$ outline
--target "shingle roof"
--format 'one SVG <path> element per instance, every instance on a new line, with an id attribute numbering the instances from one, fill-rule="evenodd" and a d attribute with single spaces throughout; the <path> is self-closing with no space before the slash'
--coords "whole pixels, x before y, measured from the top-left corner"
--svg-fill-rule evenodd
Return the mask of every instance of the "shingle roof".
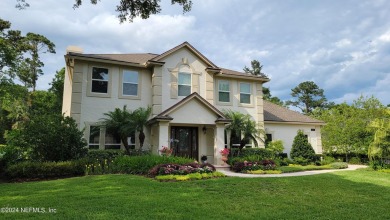
<path id="1" fill-rule="evenodd" d="M 227 69 L 219 67 L 213 63 L 189 43 L 184 41 L 183 43 L 169 50 L 162 53 L 163 54 L 145 53 L 123 54 L 85 54 L 81 53 L 69 52 L 69 56 L 70 55 L 82 58 L 90 58 L 111 61 L 117 61 L 126 63 L 130 63 L 140 65 L 144 65 L 148 62 L 154 62 L 152 61 L 159 62 L 163 58 L 180 49 L 186 47 L 202 59 L 208 65 L 207 69 L 211 69 L 216 70 L 219 74 L 224 75 L 243 76 L 252 78 L 265 79 L 266 82 L 270 79 L 259 76 L 255 76 L 242 72 Z"/>
<path id="2" fill-rule="evenodd" d="M 324 122 L 310 117 L 299 113 L 297 112 L 275 104 L 268 101 L 264 100 L 264 121 L 267 122 L 284 122 L 307 123 L 320 124 L 324 124 Z"/>
<path id="3" fill-rule="evenodd" d="M 76 54 L 79 56 L 94 58 L 109 60 L 119 61 L 133 63 L 141 64 L 145 64 L 147 61 L 152 59 L 157 56 L 158 56 L 158 54 L 146 53 L 136 53 L 134 54 Z"/>

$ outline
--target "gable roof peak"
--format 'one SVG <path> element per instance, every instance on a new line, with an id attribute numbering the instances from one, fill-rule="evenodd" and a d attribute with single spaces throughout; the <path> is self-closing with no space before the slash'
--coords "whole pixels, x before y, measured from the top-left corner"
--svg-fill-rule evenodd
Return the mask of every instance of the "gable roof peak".
<path id="1" fill-rule="evenodd" d="M 207 58 L 188 42 L 186 41 L 184 41 L 184 42 L 178 45 L 167 51 L 166 51 L 150 60 L 151 61 L 160 61 L 164 58 L 177 51 L 185 47 L 187 48 L 197 56 L 210 67 L 217 68 L 219 67 L 216 65 Z"/>

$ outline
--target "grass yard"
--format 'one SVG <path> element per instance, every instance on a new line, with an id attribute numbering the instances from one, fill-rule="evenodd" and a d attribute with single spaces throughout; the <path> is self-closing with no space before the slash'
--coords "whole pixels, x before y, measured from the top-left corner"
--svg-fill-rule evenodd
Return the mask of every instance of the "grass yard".
<path id="1" fill-rule="evenodd" d="M 0 183 L 0 219 L 19 219 L 23 218 L 44 219 L 176 219 L 390 219 L 390 174 L 386 173 L 363 171 L 345 171 L 311 176 L 276 178 L 226 178 L 181 182 L 160 182 L 140 176 L 126 175 L 111 175 L 91 176 L 39 182 L 13 183 Z M 5 207 L 12 208 L 45 208 L 45 213 L 35 213 L 31 210 L 24 213 L 3 213 Z M 48 213 L 49 208 L 56 209 L 56 213 Z"/>

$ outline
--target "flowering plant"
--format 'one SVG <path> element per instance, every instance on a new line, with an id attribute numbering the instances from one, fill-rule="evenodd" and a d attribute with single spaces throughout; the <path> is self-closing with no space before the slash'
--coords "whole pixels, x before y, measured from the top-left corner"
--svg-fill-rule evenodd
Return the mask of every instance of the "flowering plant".
<path id="1" fill-rule="evenodd" d="M 228 155 L 230 152 L 228 148 L 225 148 L 219 152 L 223 155 Z"/>
<path id="2" fill-rule="evenodd" d="M 172 153 L 173 151 L 174 150 L 165 146 L 162 146 L 164 147 L 160 150 L 158 150 L 162 153 L 161 154 L 168 156 L 170 156 Z"/>

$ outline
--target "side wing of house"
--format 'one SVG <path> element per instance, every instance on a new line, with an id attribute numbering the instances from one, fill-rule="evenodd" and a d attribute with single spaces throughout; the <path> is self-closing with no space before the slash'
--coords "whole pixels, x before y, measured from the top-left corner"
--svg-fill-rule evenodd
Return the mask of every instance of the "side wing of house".
<path id="1" fill-rule="evenodd" d="M 278 140 L 282 140 L 284 145 L 284 151 L 289 157 L 294 139 L 297 134 L 298 130 L 302 130 L 307 137 L 309 142 L 312 146 L 316 154 L 322 154 L 321 127 L 326 124 L 322 121 L 320 121 L 283 107 L 277 105 L 267 101 L 264 101 L 264 117 L 265 129 L 268 140 L 266 141 Z"/>

